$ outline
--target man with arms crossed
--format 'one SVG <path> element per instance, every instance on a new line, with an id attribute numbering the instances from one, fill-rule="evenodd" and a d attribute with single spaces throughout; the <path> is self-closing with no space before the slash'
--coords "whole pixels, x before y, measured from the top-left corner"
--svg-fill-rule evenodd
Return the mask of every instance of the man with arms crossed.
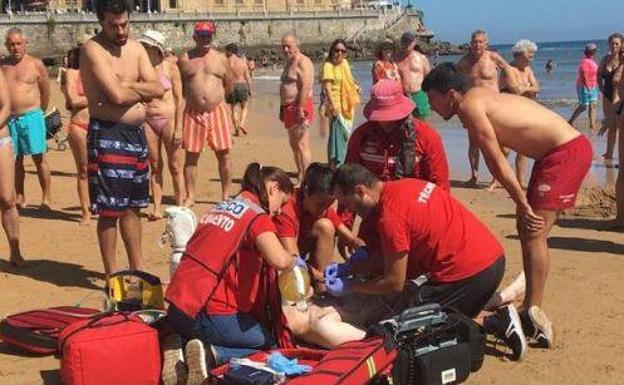
<path id="1" fill-rule="evenodd" d="M 239 48 L 236 44 L 232 43 L 225 46 L 226 56 L 228 59 L 233 76 L 233 91 L 226 95 L 226 102 L 230 105 L 232 117 L 235 129 L 234 136 L 238 136 L 242 132 L 245 136 L 248 133 L 245 126 L 248 113 L 248 104 L 251 93 L 251 72 L 247 61 L 241 55 Z M 239 119 L 236 118 L 236 106 L 240 106 L 240 115 Z"/>
<path id="2" fill-rule="evenodd" d="M 417 37 L 412 31 L 407 31 L 401 37 L 401 47 L 403 51 L 397 61 L 397 65 L 399 70 L 404 93 L 411 98 L 415 105 L 413 112 L 413 116 L 423 120 L 428 118 L 431 112 L 429 103 L 426 95 L 421 89 L 422 82 L 425 76 L 430 72 L 431 68 L 430 64 L 426 56 L 415 50 L 417 43 Z"/>
<path id="3" fill-rule="evenodd" d="M 482 30 L 477 30 L 472 33 L 469 53 L 462 57 L 457 64 L 458 69 L 469 78 L 473 85 L 487 88 L 495 92 L 499 92 L 499 72 L 502 68 L 506 73 L 510 72 L 509 65 L 499 54 L 488 49 L 488 37 L 486 32 Z M 469 140 L 469 147 L 468 154 L 471 170 L 471 178 L 467 181 L 467 185 L 472 186 L 476 186 L 478 182 L 479 154 L 479 150 L 475 143 Z M 512 73 L 509 73 L 509 79 L 515 79 Z M 495 187 L 495 181 L 492 181 L 490 188 Z"/>
<path id="4" fill-rule="evenodd" d="M 25 172 L 23 163 L 25 155 L 31 155 L 36 168 L 42 192 L 41 209 L 49 209 L 51 204 L 50 189 L 50 169 L 47 159 L 46 130 L 44 118 L 44 112 L 48 106 L 50 95 L 48 73 L 42 61 L 31 56 L 26 53 L 27 39 L 19 28 L 11 28 L 7 33 L 5 43 L 9 56 L 0 61 L 0 65 L 4 74 L 9 92 L 11 109 L 11 116 L 7 124 L 13 141 L 14 153 L 16 157 L 15 178 L 15 187 L 17 195 L 17 205 L 21 208 L 26 208 L 26 201 L 24 191 Z"/>
<path id="5" fill-rule="evenodd" d="M 517 223 L 522 249 L 527 288 L 524 301 L 520 309 L 525 335 L 534 338 L 541 347 L 553 347 L 552 324 L 541 308 L 550 261 L 547 242 L 547 237 L 560 211 L 574 206 L 579 188 L 591 164 L 592 148 L 588 140 L 556 113 L 523 96 L 499 93 L 485 87 L 471 87 L 469 79 L 452 63 L 442 63 L 424 79 L 423 88 L 427 93 L 433 109 L 447 120 L 456 114 L 468 132 L 469 137 L 483 153 L 487 165 L 493 175 L 508 192 L 517 206 Z M 535 160 L 526 196 L 500 147 L 506 147 Z"/>
<path id="6" fill-rule="evenodd" d="M 185 206 L 190 207 L 194 205 L 196 197 L 196 187 L 197 163 L 206 141 L 215 154 L 218 162 L 218 170 L 221 180 L 222 200 L 229 198 L 232 187 L 231 176 L 232 169 L 230 151 L 232 147 L 231 133 L 232 129 L 232 120 L 229 114 L 229 109 L 225 101 L 225 95 L 232 92 L 233 79 L 230 64 L 225 55 L 217 51 L 212 43 L 215 27 L 212 22 L 198 22 L 194 29 L 195 48 L 181 55 L 178 63 L 182 77 L 186 102 L 184 121 L 183 146 L 186 152 L 184 171 L 187 193 Z"/>
<path id="7" fill-rule="evenodd" d="M 300 51 L 299 42 L 293 34 L 285 34 L 282 39 L 282 47 L 286 61 L 283 72 L 281 76 L 280 93 L 281 100 L 280 119 L 288 133 L 289 141 L 294 157 L 298 173 L 299 181 L 303 181 L 303 176 L 312 159 L 309 142 L 309 129 L 314 117 L 313 87 L 314 77 L 314 70 L 312 61 Z"/>
<path id="8" fill-rule="evenodd" d="M 117 238 L 117 221 L 128 254 L 130 270 L 142 270 L 141 228 L 139 210 L 148 206 L 149 200 L 148 156 L 146 139 L 143 126 L 146 119 L 146 103 L 152 99 L 163 97 L 164 90 L 143 46 L 128 37 L 129 27 L 129 9 L 125 0 L 98 0 L 96 10 L 102 32 L 82 46 L 80 58 L 80 70 L 88 103 L 90 118 L 87 142 L 88 157 L 89 192 L 93 214 L 99 214 L 97 233 L 107 279 L 117 268 L 115 259 Z"/>

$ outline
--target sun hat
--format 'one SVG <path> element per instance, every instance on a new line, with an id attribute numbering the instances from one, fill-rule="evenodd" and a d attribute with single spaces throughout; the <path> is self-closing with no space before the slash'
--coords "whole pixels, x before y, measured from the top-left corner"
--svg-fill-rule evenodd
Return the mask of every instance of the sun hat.
<path id="1" fill-rule="evenodd" d="M 201 22 L 195 23 L 194 32 L 195 35 L 205 33 L 213 34 L 215 31 L 215 26 L 213 22 L 205 21 Z"/>
<path id="2" fill-rule="evenodd" d="M 415 107 L 414 103 L 408 97 L 403 94 L 403 90 L 401 84 L 395 80 L 385 79 L 380 79 L 373 87 L 371 91 L 371 98 L 364 108 L 363 114 L 368 120 L 380 122 L 402 120 L 411 114 Z"/>
<path id="3" fill-rule="evenodd" d="M 164 43 L 165 39 L 163 34 L 157 31 L 153 30 L 146 30 L 141 37 L 137 39 L 138 42 L 157 48 L 164 56 L 165 50 Z"/>
<path id="4" fill-rule="evenodd" d="M 585 51 L 588 52 L 592 52 L 597 50 L 598 48 L 597 44 L 593 43 L 589 43 L 585 45 Z"/>

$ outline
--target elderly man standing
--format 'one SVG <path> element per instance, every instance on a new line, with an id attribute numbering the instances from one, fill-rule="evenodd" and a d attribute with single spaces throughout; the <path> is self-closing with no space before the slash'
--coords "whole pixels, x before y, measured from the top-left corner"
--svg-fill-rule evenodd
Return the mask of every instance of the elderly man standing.
<path id="1" fill-rule="evenodd" d="M 288 133 L 289 141 L 294 157 L 298 173 L 298 177 L 301 182 L 306 169 L 311 162 L 312 157 L 309 144 L 309 127 L 314 117 L 313 91 L 314 71 L 312 60 L 300 51 L 299 42 L 293 34 L 285 34 L 282 39 L 282 48 L 286 59 L 283 72 L 281 76 L 280 94 L 281 100 L 280 119 Z"/>
<path id="2" fill-rule="evenodd" d="M 88 102 L 90 118 L 87 142 L 88 158 L 89 191 L 92 212 L 99 215 L 97 233 L 107 279 L 117 269 L 115 260 L 118 222 L 129 260 L 130 270 L 142 270 L 141 227 L 139 210 L 148 206 L 149 198 L 148 149 L 143 126 L 146 120 L 146 104 L 153 99 L 163 97 L 164 90 L 143 46 L 136 41 L 128 38 L 129 28 L 129 9 L 125 0 L 98 0 L 96 9 L 98 20 L 102 28 L 100 33 L 83 45 L 80 57 L 80 73 Z"/>
<path id="3" fill-rule="evenodd" d="M 402 49 L 401 56 L 398 58 L 397 63 L 400 75 L 404 93 L 410 97 L 414 103 L 415 107 L 412 113 L 414 117 L 424 120 L 428 118 L 431 112 L 429 102 L 426 94 L 420 89 L 424 78 L 431 70 L 430 63 L 425 55 L 415 50 L 417 43 L 417 36 L 412 31 L 407 31 L 402 35 L 400 40 Z"/>
<path id="4" fill-rule="evenodd" d="M 190 207 L 194 205 L 196 196 L 196 185 L 197 163 L 206 141 L 217 157 L 223 200 L 229 198 L 232 186 L 231 175 L 232 122 L 229 109 L 225 101 L 225 95 L 232 92 L 233 77 L 229 61 L 224 54 L 217 51 L 212 42 L 215 31 L 215 25 L 211 22 L 198 22 L 194 29 L 195 48 L 183 54 L 180 58 L 178 63 L 183 80 L 186 105 L 184 120 L 183 146 L 186 152 L 184 171 L 187 193 L 185 206 Z"/>
<path id="5" fill-rule="evenodd" d="M 42 196 L 41 209 L 49 209 L 51 204 L 50 187 L 50 168 L 46 158 L 46 130 L 44 118 L 44 112 L 48 106 L 50 95 L 48 73 L 42 61 L 26 53 L 26 49 L 28 41 L 21 30 L 17 28 L 11 28 L 7 33 L 5 43 L 9 56 L 0 61 L 0 65 L 4 74 L 9 92 L 12 115 L 9 119 L 8 124 L 13 143 L 16 158 L 15 183 L 18 207 L 22 208 L 26 207 L 24 188 L 25 173 L 23 164 L 25 155 L 31 155 L 36 168 L 42 190 Z"/>
<path id="6" fill-rule="evenodd" d="M 489 50 L 488 45 L 488 36 L 486 32 L 482 30 L 476 30 L 471 34 L 470 50 L 457 64 L 458 69 L 470 79 L 472 85 L 487 88 L 495 92 L 499 92 L 499 70 L 503 69 L 510 74 L 510 80 L 515 78 L 511 72 L 509 64 L 497 53 Z M 479 154 L 478 146 L 469 138 L 469 145 L 468 154 L 471 170 L 471 177 L 466 183 L 470 186 L 476 186 L 478 182 Z M 491 188 L 495 186 L 495 180 L 490 185 Z"/>

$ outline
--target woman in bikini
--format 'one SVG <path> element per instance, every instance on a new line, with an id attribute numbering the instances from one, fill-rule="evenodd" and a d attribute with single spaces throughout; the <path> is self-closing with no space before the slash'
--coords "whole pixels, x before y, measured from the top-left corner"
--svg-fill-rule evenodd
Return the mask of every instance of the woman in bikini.
<path id="1" fill-rule="evenodd" d="M 152 64 L 155 68 L 161 83 L 166 92 L 162 99 L 153 99 L 147 106 L 147 120 L 145 124 L 145 130 L 147 139 L 151 171 L 150 175 L 152 195 L 154 204 L 153 210 L 149 215 L 149 220 L 157 220 L 162 218 L 161 206 L 163 185 L 163 166 L 162 143 L 167 154 L 168 167 L 172 177 L 176 204 L 181 206 L 184 194 L 184 186 L 182 170 L 182 164 L 184 152 L 181 148 L 184 104 L 182 89 L 181 75 L 176 65 L 165 59 L 164 36 L 157 31 L 147 30 L 138 40 L 145 47 Z"/>
<path id="2" fill-rule="evenodd" d="M 603 108 L 605 120 L 598 134 L 603 135 L 606 131 L 607 135 L 607 145 L 605 154 L 603 154 L 603 158 L 607 160 L 613 159 L 613 154 L 617 138 L 617 126 L 613 123 L 614 113 L 614 95 L 615 91 L 614 82 L 614 76 L 619 67 L 624 64 L 620 58 L 624 42 L 624 36 L 619 33 L 614 33 L 609 36 L 608 40 L 610 52 L 602 58 L 598 70 L 598 84 L 603 97 Z"/>
<path id="3" fill-rule="evenodd" d="M 77 178 L 77 187 L 82 217 L 79 223 L 82 227 L 90 224 L 91 214 L 89 208 L 89 192 L 88 187 L 87 164 L 88 160 L 86 143 L 89 118 L 87 99 L 85 95 L 79 69 L 79 59 L 80 49 L 76 48 L 68 52 L 68 67 L 64 76 L 63 92 L 66 99 L 66 106 L 71 115 L 67 131 L 70 146 L 76 165 L 78 175 Z"/>
<path id="4" fill-rule="evenodd" d="M 383 42 L 376 48 L 376 53 L 377 61 L 373 64 L 372 71 L 373 84 L 377 83 L 381 79 L 389 79 L 401 82 L 401 78 L 396 63 L 393 62 L 393 57 L 395 50 L 393 43 L 389 42 Z"/>

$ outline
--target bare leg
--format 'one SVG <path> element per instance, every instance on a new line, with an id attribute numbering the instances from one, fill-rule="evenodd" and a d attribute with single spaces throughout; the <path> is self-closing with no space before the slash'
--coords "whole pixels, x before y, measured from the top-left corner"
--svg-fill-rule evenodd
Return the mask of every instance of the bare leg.
<path id="1" fill-rule="evenodd" d="M 46 154 L 39 154 L 37 155 L 32 155 L 32 158 L 36 167 L 40 186 L 41 186 L 42 190 L 42 208 L 51 208 L 51 175 L 50 168 L 48 163 Z"/>
<path id="2" fill-rule="evenodd" d="M 230 104 L 231 114 L 231 118 L 233 126 L 235 130 L 233 134 L 233 136 L 238 136 L 240 135 L 239 130 L 239 122 L 237 122 L 236 115 L 236 104 Z"/>
<path id="3" fill-rule="evenodd" d="M 192 207 L 194 205 L 196 196 L 195 193 L 197 170 L 197 165 L 200 153 L 192 153 L 187 151 L 185 154 L 184 172 L 184 176 L 186 187 L 187 196 L 184 202 L 184 206 L 188 207 Z"/>
<path id="4" fill-rule="evenodd" d="M 293 153 L 293 156 L 295 163 L 299 180 L 302 181 L 303 179 L 303 172 L 301 164 L 301 156 L 299 152 L 299 144 L 298 146 L 299 138 L 298 130 L 296 127 L 289 130 L 288 129 L 289 144 Z"/>
<path id="5" fill-rule="evenodd" d="M 143 270 L 141 222 L 139 215 L 139 209 L 132 208 L 125 211 L 124 213 L 120 218 L 120 231 L 125 246 L 129 261 L 129 266 L 131 270 Z"/>
<path id="6" fill-rule="evenodd" d="M 247 136 L 248 132 L 246 125 L 247 117 L 249 109 L 249 100 L 244 102 L 240 104 L 241 109 L 240 116 L 239 127 L 243 134 Z"/>
<path id="7" fill-rule="evenodd" d="M 617 126 L 613 124 L 612 120 L 613 118 L 613 108 L 612 101 L 603 96 L 603 104 L 602 102 L 604 116 L 603 125 L 607 125 L 607 142 L 606 151 L 603 155 L 603 158 L 607 160 L 612 159 L 615 147 L 615 142 L 617 134 Z"/>
<path id="8" fill-rule="evenodd" d="M 608 160 L 613 159 L 613 154 L 615 147 L 617 139 L 618 134 L 618 130 L 617 127 L 611 126 L 610 125 L 607 131 L 607 145 L 605 155 L 604 153 L 603 158 Z"/>
<path id="9" fill-rule="evenodd" d="M 19 216 L 15 201 L 15 193 L 14 189 L 15 177 L 15 163 L 11 146 L 4 145 L 0 150 L 0 210 L 2 218 L 2 224 L 9 244 L 10 252 L 9 262 L 18 267 L 23 266 L 25 262 L 21 254 L 19 246 Z"/>
<path id="10" fill-rule="evenodd" d="M 584 105 L 580 104 L 575 110 L 570 118 L 568 122 L 571 125 L 573 125 L 575 121 L 581 113 L 582 113 L 588 108 Z"/>
<path id="11" fill-rule="evenodd" d="M 147 122 L 144 126 L 146 134 L 150 168 L 150 182 L 152 193 L 153 205 L 153 209 L 149 216 L 150 220 L 162 219 L 162 207 L 161 207 L 163 191 L 163 160 L 161 147 L 162 143 L 161 137 L 157 135 Z"/>
<path id="12" fill-rule="evenodd" d="M 173 140 L 173 126 L 171 126 L 169 131 L 163 134 L 163 141 L 167 155 L 168 166 L 172 179 L 176 203 L 178 206 L 182 205 L 185 194 L 184 177 L 182 169 L 182 165 L 184 156 L 184 150 L 179 146 L 174 145 Z"/>
<path id="13" fill-rule="evenodd" d="M 548 235 L 557 218 L 557 214 L 555 211 L 537 210 L 534 212 L 546 221 L 544 228 L 539 231 L 533 232 L 523 229 L 518 222 L 518 229 L 521 243 L 523 258 L 524 270 L 526 277 L 526 292 L 524 301 L 521 309 L 527 309 L 535 305 L 541 307 L 545 289 L 550 263 L 550 259 L 547 241 Z"/>
<path id="14" fill-rule="evenodd" d="M 469 137 L 469 143 L 468 156 L 471 169 L 471 178 L 465 183 L 469 186 L 476 186 L 478 182 L 479 155 L 480 156 L 479 148 Z"/>
<path id="15" fill-rule="evenodd" d="M 516 154 L 515 165 L 517 178 L 522 189 L 526 190 L 527 188 L 526 176 L 527 172 L 527 158 L 523 155 L 519 153 Z"/>
<path id="16" fill-rule="evenodd" d="M 232 180 L 231 174 L 232 170 L 232 166 L 230 150 L 226 150 L 216 151 L 215 154 L 217 158 L 218 164 L 218 170 L 221 182 L 222 198 L 224 200 L 228 199 L 230 196 L 232 188 Z"/>
<path id="17" fill-rule="evenodd" d="M 335 244 L 335 228 L 332 222 L 326 218 L 321 218 L 315 222 L 312 229 L 311 236 L 314 240 L 314 248 L 311 257 L 311 264 L 317 271 L 324 272 L 326 266 L 328 266 L 333 260 Z"/>
<path id="18" fill-rule="evenodd" d="M 620 160 L 620 166 L 618 170 L 618 175 L 617 177 L 615 191 L 616 189 L 616 205 L 617 211 L 616 218 L 607 225 L 611 228 L 624 228 L 624 166 L 622 166 L 624 157 L 624 124 L 621 124 L 618 128 L 619 133 L 618 150 L 618 156 Z"/>
<path id="19" fill-rule="evenodd" d="M 484 307 L 485 310 L 491 310 L 501 306 L 515 301 L 523 298 L 526 290 L 526 283 L 525 274 L 526 273 L 522 272 L 515 278 L 513 282 L 503 289 L 502 291 L 495 293 Z"/>
<path id="20" fill-rule="evenodd" d="M 78 175 L 77 178 L 77 189 L 82 215 L 80 223 L 78 223 L 82 226 L 90 225 L 91 214 L 89 208 L 88 177 L 87 172 L 87 164 L 88 162 L 86 140 L 86 131 L 79 128 L 74 128 L 70 127 L 68 134 L 70 147 L 75 161 Z"/>
<path id="21" fill-rule="evenodd" d="M 24 187 L 25 176 L 24 163 L 24 156 L 16 156 L 15 163 L 15 181 L 16 199 L 16 203 L 18 208 L 26 208 L 27 204 L 25 196 Z"/>
<path id="22" fill-rule="evenodd" d="M 98 220 L 97 232 L 100 250 L 104 266 L 106 283 L 107 283 L 111 274 L 117 270 L 116 263 L 116 253 L 117 231 L 117 218 L 107 218 L 100 216 Z"/>
<path id="23" fill-rule="evenodd" d="M 595 117 L 596 113 L 596 103 L 594 102 L 589 104 L 589 116 L 590 132 L 593 134 L 597 133 L 596 132 L 596 121 Z"/>

